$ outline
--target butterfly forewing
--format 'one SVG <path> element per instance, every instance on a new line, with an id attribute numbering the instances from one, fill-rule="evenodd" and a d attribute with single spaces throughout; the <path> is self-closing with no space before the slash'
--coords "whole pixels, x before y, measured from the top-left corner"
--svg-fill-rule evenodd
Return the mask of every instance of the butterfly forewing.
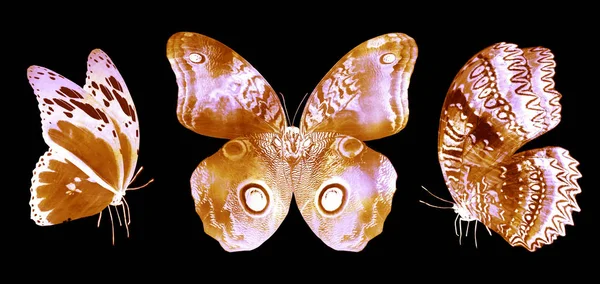
<path id="1" fill-rule="evenodd" d="M 84 89 L 103 105 L 106 112 L 113 122 L 119 139 L 120 149 L 123 158 L 124 178 L 120 188 L 127 188 L 134 174 L 138 157 L 139 145 L 139 124 L 136 109 L 128 89 L 122 77 L 114 64 L 108 56 L 101 49 L 95 49 L 90 54 L 88 58 L 88 66 L 86 82 Z"/>
<path id="2" fill-rule="evenodd" d="M 571 211 L 579 211 L 574 195 L 580 191 L 576 180 L 580 175 L 576 168 L 578 163 L 563 149 L 547 147 L 513 155 L 524 144 L 555 127 L 560 120 L 560 93 L 555 90 L 553 78 L 555 64 L 552 53 L 547 49 L 541 47 L 520 49 L 514 44 L 498 43 L 483 50 L 468 61 L 455 78 L 446 97 L 441 114 L 438 145 L 439 160 L 446 183 L 457 205 L 468 210 L 469 214 L 500 234 L 513 245 L 521 245 L 531 250 L 553 241 L 556 236 L 564 234 L 564 224 L 572 224 Z"/>
<path id="3" fill-rule="evenodd" d="M 177 116 L 182 125 L 200 134 L 214 137 L 231 139 L 254 133 L 267 132 L 274 132 L 281 133 L 286 124 L 285 117 L 282 106 L 275 92 L 267 82 L 247 61 L 234 51 L 225 45 L 209 37 L 195 33 L 185 32 L 180 32 L 171 36 L 167 45 L 167 56 L 170 62 L 176 78 L 179 92 L 178 97 Z"/>
<path id="4" fill-rule="evenodd" d="M 407 91 L 410 79 L 418 53 L 415 41 L 407 35 L 400 33 L 390 33 L 373 38 L 357 46 L 340 59 L 324 77 L 314 90 L 307 101 L 301 121 L 300 128 L 304 133 L 317 132 L 336 132 L 352 136 L 363 141 L 376 139 L 395 134 L 405 127 L 409 116 Z"/>
<path id="5" fill-rule="evenodd" d="M 28 70 L 29 81 L 37 98 L 42 120 L 42 131 L 45 142 L 54 150 L 60 152 L 75 165 L 89 176 L 94 176 L 98 178 L 97 182 L 107 189 L 118 190 L 123 182 L 123 160 L 120 150 L 120 143 L 117 128 L 107 112 L 93 97 L 76 84 L 53 71 L 40 66 L 31 66 Z"/>

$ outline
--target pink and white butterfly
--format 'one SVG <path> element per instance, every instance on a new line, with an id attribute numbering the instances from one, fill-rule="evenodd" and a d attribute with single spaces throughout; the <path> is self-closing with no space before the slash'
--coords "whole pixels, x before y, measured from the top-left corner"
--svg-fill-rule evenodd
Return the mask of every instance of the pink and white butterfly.
<path id="1" fill-rule="evenodd" d="M 109 206 L 122 206 L 125 226 L 130 222 L 129 208 L 124 198 L 126 191 L 137 188 L 128 188 L 137 175 L 135 170 L 138 157 L 140 136 L 138 116 L 127 86 L 111 59 L 101 49 L 95 49 L 90 53 L 87 64 L 87 79 L 83 88 L 55 72 L 41 66 L 30 66 L 27 71 L 28 80 L 36 96 L 41 115 L 42 131 L 43 139 L 49 147 L 48 151 L 41 156 L 33 172 L 31 191 L 31 217 L 37 225 L 46 226 L 86 217 L 100 213 Z"/>
<path id="2" fill-rule="evenodd" d="M 554 128 L 561 121 L 560 93 L 554 89 L 555 58 L 549 49 L 541 47 L 521 48 L 509 43 L 499 43 L 486 48 L 471 58 L 459 72 L 449 88 L 440 117 L 438 148 L 439 161 L 446 184 L 454 201 L 453 207 L 460 221 L 478 221 L 497 233 L 513 246 L 522 246 L 531 252 L 552 242 L 559 236 L 565 236 L 565 225 L 573 225 L 572 211 L 581 211 L 574 197 L 582 191 L 577 182 L 581 175 L 577 168 L 579 162 L 571 157 L 568 151 L 560 147 L 549 146 L 515 153 L 523 145 Z"/>

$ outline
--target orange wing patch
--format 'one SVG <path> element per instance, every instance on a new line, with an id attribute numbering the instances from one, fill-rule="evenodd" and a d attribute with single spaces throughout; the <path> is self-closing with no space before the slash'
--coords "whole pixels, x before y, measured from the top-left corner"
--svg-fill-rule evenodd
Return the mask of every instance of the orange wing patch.
<path id="1" fill-rule="evenodd" d="M 49 149 L 39 160 L 33 173 L 30 205 L 32 209 L 31 217 L 39 225 L 52 225 L 72 220 L 97 214 L 109 205 L 113 198 L 114 193 L 102 187 L 77 167 L 53 150 Z"/>

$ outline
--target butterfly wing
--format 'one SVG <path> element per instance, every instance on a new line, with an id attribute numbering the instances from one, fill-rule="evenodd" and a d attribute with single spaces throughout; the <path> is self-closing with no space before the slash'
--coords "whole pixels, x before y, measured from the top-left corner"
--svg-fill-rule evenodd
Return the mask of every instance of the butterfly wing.
<path id="1" fill-rule="evenodd" d="M 530 251 L 534 251 L 544 245 L 552 243 L 557 237 L 565 235 L 565 225 L 573 225 L 572 211 L 581 211 L 574 197 L 581 192 L 576 180 L 582 176 L 577 169 L 579 163 L 571 157 L 568 151 L 559 147 L 545 147 L 545 148 L 530 150 L 518 153 L 494 167 L 481 179 L 487 186 L 484 191 L 473 204 L 473 211 L 481 222 L 498 233 L 513 246 L 522 246 Z"/>
<path id="2" fill-rule="evenodd" d="M 43 226 L 58 224 L 68 221 L 90 216 L 97 214 L 109 205 L 113 198 L 114 193 L 101 186 L 93 177 L 89 176 L 65 157 L 60 152 L 49 149 L 39 160 L 33 173 L 31 192 L 32 197 L 30 201 L 31 211 L 31 217 L 38 225 Z"/>
<path id="3" fill-rule="evenodd" d="M 282 105 L 270 85 L 245 59 L 223 44 L 206 36 L 194 33 L 182 32 L 172 35 L 167 44 L 167 54 L 177 80 L 179 91 L 177 115 L 181 124 L 197 133 L 213 137 L 232 139 L 217 153 L 201 162 L 191 178 L 191 185 L 197 213 L 201 217 L 206 233 L 219 241 L 226 251 L 253 250 L 272 235 L 282 222 L 288 211 L 292 190 L 289 180 L 289 168 L 283 162 L 280 151 L 276 151 L 273 142 L 275 137 L 280 137 L 286 125 Z M 250 203 L 265 209 L 252 212 L 247 200 L 255 200 Z"/>
<path id="4" fill-rule="evenodd" d="M 167 44 L 167 56 L 174 72 L 178 86 L 178 94 L 177 117 L 182 125 L 200 134 L 213 137 L 231 139 L 250 134 L 265 132 L 281 132 L 286 124 L 283 108 L 273 89 L 263 77 L 243 58 L 230 48 L 216 40 L 200 34 L 188 32 L 180 32 L 171 36 Z"/>
<path id="5" fill-rule="evenodd" d="M 571 211 L 577 207 L 574 195 L 581 190 L 575 181 L 580 175 L 573 160 L 568 153 L 557 148 L 542 148 L 512 156 L 525 143 L 552 129 L 559 123 L 561 106 L 559 102 L 561 94 L 554 89 L 553 77 L 555 64 L 552 53 L 548 49 L 540 47 L 522 49 L 513 44 L 499 43 L 485 49 L 473 57 L 460 71 L 453 82 L 445 100 L 440 120 L 438 154 L 442 171 L 451 195 L 458 204 L 464 204 L 472 215 L 505 237 L 513 245 L 520 244 L 533 251 L 541 242 L 538 236 L 543 235 L 549 238 L 554 235 L 551 231 L 562 232 L 563 221 L 571 219 Z M 525 179 L 519 179 L 521 173 L 510 173 L 503 178 L 517 178 L 509 181 L 490 177 L 500 171 L 512 166 L 523 171 L 524 163 L 532 165 L 545 180 L 542 186 L 543 200 L 539 200 L 538 224 L 528 229 L 529 239 L 513 230 L 497 229 L 521 219 L 521 224 L 510 224 L 516 228 L 531 223 L 524 219 L 530 202 L 536 188 Z M 489 215 L 498 213 L 485 202 L 486 198 L 496 198 L 495 194 L 501 199 L 513 199 L 509 206 L 515 206 L 515 220 L 506 216 L 499 219 L 490 219 Z M 541 220 L 562 220 L 555 223 Z M 563 188 L 562 184 L 568 184 L 567 189 Z M 503 184 L 510 184 L 506 189 Z"/>
<path id="6" fill-rule="evenodd" d="M 84 89 L 103 105 L 107 114 L 115 125 L 120 147 L 119 149 L 123 160 L 124 178 L 120 188 L 123 189 L 127 188 L 133 177 L 138 158 L 140 134 L 136 108 L 128 89 L 120 73 L 108 55 L 99 49 L 94 49 L 90 54 L 88 58 L 88 66 L 86 82 Z"/>
<path id="7" fill-rule="evenodd" d="M 361 251 L 369 240 L 381 233 L 384 222 L 391 209 L 397 175 L 392 165 L 386 157 L 366 146 L 362 141 L 381 138 L 396 133 L 405 127 L 408 117 L 407 89 L 417 55 L 417 48 L 413 39 L 403 34 L 395 33 L 380 36 L 360 44 L 344 56 L 325 76 L 308 99 L 302 118 L 300 128 L 308 139 L 305 155 L 295 169 L 300 172 L 294 192 L 297 204 L 305 220 L 315 234 L 329 246 L 337 250 Z"/>
<path id="8" fill-rule="evenodd" d="M 234 139 L 226 143 L 218 152 L 202 161 L 193 174 L 191 179 L 192 193 L 195 201 L 196 211 L 201 218 L 206 233 L 218 241 L 225 250 L 230 252 L 252 250 L 258 247 L 276 231 L 287 215 L 292 196 L 291 183 L 289 177 L 290 170 L 279 154 L 270 144 L 273 134 L 261 134 L 248 137 Z"/>
<path id="9" fill-rule="evenodd" d="M 377 139 L 397 133 L 405 127 L 409 115 L 407 94 L 410 78 L 413 71 L 418 52 L 415 41 L 409 36 L 399 33 L 391 33 L 376 37 L 357 46 L 340 59 L 319 83 L 308 99 L 301 120 L 300 128 L 303 133 L 318 132 L 335 132 L 352 136 L 363 141 Z"/>
<path id="10" fill-rule="evenodd" d="M 294 193 L 297 204 L 303 217 L 311 229 L 325 244 L 334 249 L 345 251 L 361 251 L 370 240 L 382 232 L 384 222 L 391 209 L 391 205 L 396 186 L 397 175 L 390 161 L 384 156 L 368 147 L 358 139 L 346 135 L 331 133 L 314 133 L 320 136 L 316 142 L 309 148 L 305 158 L 295 168 L 299 174 L 294 179 L 296 189 Z"/>
<path id="11" fill-rule="evenodd" d="M 29 81 L 37 98 L 42 120 L 42 132 L 44 140 L 51 148 L 46 155 L 53 155 L 42 162 L 43 156 L 37 166 L 33 178 L 31 207 L 32 205 L 32 218 L 42 225 L 56 224 L 69 218 L 74 219 L 97 213 L 110 204 L 108 197 L 124 191 L 121 185 L 125 184 L 123 150 L 123 140 L 122 131 L 114 117 L 96 97 L 101 94 L 92 95 L 76 84 L 55 72 L 41 66 L 30 66 L 27 72 Z M 55 169 L 65 170 L 58 179 L 48 179 L 43 177 Z M 89 202 L 87 209 L 75 213 L 84 202 Z M 58 216 L 51 220 L 41 216 Z M 79 186 L 78 180 L 87 180 Z M 77 190 L 73 190 L 71 184 L 77 185 Z M 107 192 L 99 193 L 101 187 Z M 120 85 L 125 86 L 121 78 Z M 53 214 L 55 212 L 66 212 Z"/>

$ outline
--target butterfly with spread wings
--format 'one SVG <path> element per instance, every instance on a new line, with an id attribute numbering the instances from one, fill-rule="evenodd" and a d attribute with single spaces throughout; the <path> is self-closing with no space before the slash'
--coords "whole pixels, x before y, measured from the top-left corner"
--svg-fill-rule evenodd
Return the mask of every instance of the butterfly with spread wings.
<path id="1" fill-rule="evenodd" d="M 110 205 L 123 207 L 124 220 L 126 227 L 130 220 L 124 197 L 129 186 L 136 176 L 135 170 L 138 158 L 140 134 L 137 113 L 129 91 L 123 79 L 108 55 L 99 49 L 95 49 L 89 55 L 87 65 L 87 79 L 83 88 L 55 72 L 40 66 L 30 66 L 27 71 L 28 80 L 36 96 L 41 115 L 43 139 L 50 148 L 39 160 L 33 172 L 31 191 L 31 217 L 37 225 L 44 226 L 57 224 L 98 214 Z"/>
<path id="2" fill-rule="evenodd" d="M 565 225 L 573 225 L 572 211 L 581 211 L 574 197 L 582 191 L 577 182 L 581 175 L 577 168 L 579 164 L 564 148 L 551 146 L 514 153 L 523 145 L 555 127 L 561 119 L 560 93 L 554 89 L 555 60 L 549 49 L 541 47 L 521 48 L 509 43 L 498 43 L 483 50 L 470 59 L 459 72 L 452 83 L 444 102 L 439 125 L 438 156 L 443 175 L 454 202 L 453 207 L 461 221 L 478 221 L 497 233 L 513 246 L 522 246 L 531 252 L 552 242 L 559 236 L 565 236 Z"/>
<path id="3" fill-rule="evenodd" d="M 171 36 L 167 45 L 167 55 L 175 75 L 178 86 L 177 117 L 182 125 L 200 134 L 229 140 L 218 152 L 202 161 L 192 174 L 191 186 L 197 212 L 203 222 L 205 232 L 218 241 L 226 251 L 254 250 L 276 231 L 286 216 L 293 195 L 304 219 L 315 234 L 327 245 L 336 250 L 361 251 L 370 240 L 382 232 L 384 222 L 391 209 L 392 198 L 396 190 L 397 173 L 387 158 L 365 145 L 364 141 L 382 138 L 396 133 L 405 127 L 408 117 L 407 91 L 417 55 L 417 47 L 414 40 L 405 34 L 393 33 L 378 36 L 359 45 L 346 54 L 323 78 L 308 98 L 299 127 L 288 125 L 283 107 L 271 86 L 248 62 L 227 46 L 207 36 L 190 32 L 180 32 Z"/>

